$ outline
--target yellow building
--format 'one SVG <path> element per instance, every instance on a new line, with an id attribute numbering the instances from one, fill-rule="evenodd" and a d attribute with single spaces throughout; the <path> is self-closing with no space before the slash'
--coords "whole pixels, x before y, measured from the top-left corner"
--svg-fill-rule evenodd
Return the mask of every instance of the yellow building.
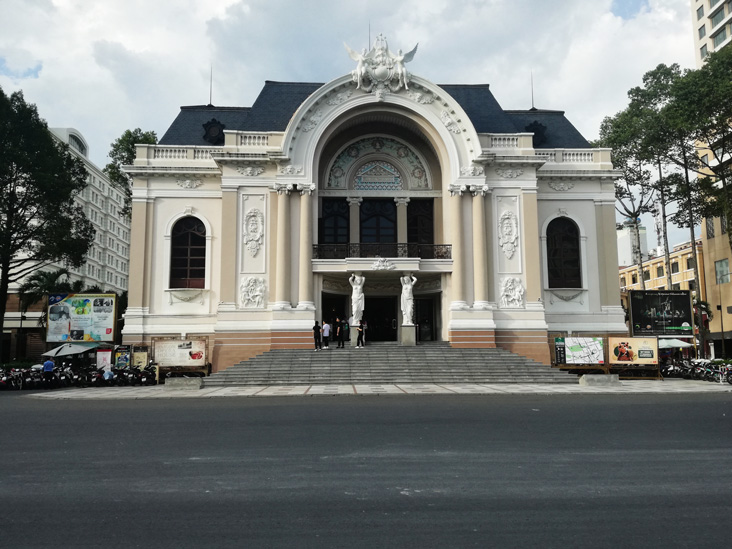
<path id="1" fill-rule="evenodd" d="M 646 290 L 688 290 L 697 291 L 694 268 L 694 259 L 690 242 L 686 241 L 674 247 L 669 255 L 672 286 L 668 289 L 668 281 L 664 256 L 655 257 L 643 262 L 643 278 Z M 627 296 L 629 290 L 639 290 L 644 289 L 639 278 L 639 265 L 633 265 L 619 268 L 619 279 L 623 304 L 627 307 Z M 704 255 L 701 239 L 696 241 L 696 251 L 699 264 L 699 272 L 701 280 L 700 289 L 702 300 L 706 301 Z"/>

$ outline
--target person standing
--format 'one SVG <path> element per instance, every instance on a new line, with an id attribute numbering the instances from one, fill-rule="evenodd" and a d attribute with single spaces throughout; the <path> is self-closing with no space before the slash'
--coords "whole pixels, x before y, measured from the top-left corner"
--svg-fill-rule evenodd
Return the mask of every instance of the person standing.
<path id="1" fill-rule="evenodd" d="M 364 321 L 360 320 L 357 329 L 357 343 L 356 348 L 360 348 L 364 347 L 364 327 L 363 322 Z"/>
<path id="2" fill-rule="evenodd" d="M 323 341 L 324 347 L 327 351 L 329 348 L 329 342 L 331 327 L 329 323 L 328 323 L 324 318 L 322 331 L 323 335 Z"/>
<path id="3" fill-rule="evenodd" d="M 53 371 L 55 366 L 55 363 L 53 359 L 49 357 L 43 364 L 43 375 L 44 381 L 47 387 L 51 387 L 53 383 L 54 375 Z"/>
<path id="4" fill-rule="evenodd" d="M 335 328 L 336 330 L 336 336 L 338 343 L 337 348 L 344 348 L 344 343 L 345 329 L 344 322 L 338 317 L 336 320 Z"/>
<path id="5" fill-rule="evenodd" d="M 321 328 L 318 322 L 319 321 L 315 321 L 315 325 L 313 327 L 313 333 L 315 349 L 313 350 L 316 352 L 322 349 L 321 337 Z"/>

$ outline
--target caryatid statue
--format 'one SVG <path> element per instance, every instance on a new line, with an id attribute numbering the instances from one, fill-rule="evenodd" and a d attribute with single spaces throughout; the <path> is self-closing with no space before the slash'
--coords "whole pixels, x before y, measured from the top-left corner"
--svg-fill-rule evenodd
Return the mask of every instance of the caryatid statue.
<path id="1" fill-rule="evenodd" d="M 349 281 L 353 289 L 352 294 L 352 309 L 353 323 L 356 324 L 362 320 L 363 316 L 365 297 L 364 298 L 363 286 L 365 282 L 365 277 L 359 273 L 353 273 L 349 279 Z"/>
<path id="2" fill-rule="evenodd" d="M 401 302 L 401 306 L 403 318 L 403 325 L 413 325 L 414 304 L 413 291 L 413 287 L 417 280 L 412 273 L 408 273 L 400 278 L 402 286 Z"/>

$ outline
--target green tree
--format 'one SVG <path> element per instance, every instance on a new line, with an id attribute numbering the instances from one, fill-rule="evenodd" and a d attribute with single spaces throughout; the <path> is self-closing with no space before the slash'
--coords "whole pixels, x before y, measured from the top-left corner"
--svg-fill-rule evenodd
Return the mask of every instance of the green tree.
<path id="1" fill-rule="evenodd" d="M 651 183 L 651 174 L 645 161 L 645 154 L 643 148 L 643 119 L 640 112 L 636 109 L 629 107 L 613 116 L 605 118 L 601 124 L 599 144 L 612 149 L 612 158 L 614 167 L 622 172 L 622 176 L 615 184 L 616 210 L 635 226 L 633 247 L 635 251 L 632 256 L 638 260 L 638 276 L 642 289 L 646 289 L 643 274 L 643 259 L 641 251 L 639 224 L 641 215 L 650 212 L 656 197 L 656 192 Z"/>
<path id="2" fill-rule="evenodd" d="M 131 211 L 131 178 L 123 171 L 122 167 L 126 165 L 131 165 L 134 161 L 136 153 L 135 144 L 157 144 L 157 137 L 155 131 L 144 131 L 139 128 L 132 130 L 126 130 L 121 137 L 114 141 L 111 145 L 109 155 L 111 162 L 106 165 L 103 171 L 114 185 L 124 194 L 125 199 L 124 206 L 120 212 L 124 215 L 129 216 Z"/>
<path id="3" fill-rule="evenodd" d="M 84 214 L 83 209 L 75 203 L 75 198 L 86 186 L 87 173 L 83 161 L 70 152 L 69 148 L 52 137 L 45 121 L 40 118 L 35 105 L 26 103 L 20 91 L 7 96 L 0 87 L 0 219 L 0 334 L 3 330 L 9 285 L 54 262 L 62 262 L 75 267 L 82 265 L 94 238 L 94 228 Z M 2 351 L 0 339 L 0 357 Z"/>

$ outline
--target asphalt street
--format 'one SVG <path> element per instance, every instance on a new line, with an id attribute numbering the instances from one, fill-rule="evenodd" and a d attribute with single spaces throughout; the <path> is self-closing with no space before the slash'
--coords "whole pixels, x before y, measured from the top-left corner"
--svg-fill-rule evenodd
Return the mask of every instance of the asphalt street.
<path id="1" fill-rule="evenodd" d="M 718 547 L 729 546 L 732 491 L 729 469 L 732 456 L 732 397 L 729 393 L 654 395 L 421 395 L 261 399 L 75 400 L 33 399 L 21 393 L 0 393 L 0 547 L 578 547 Z"/>

